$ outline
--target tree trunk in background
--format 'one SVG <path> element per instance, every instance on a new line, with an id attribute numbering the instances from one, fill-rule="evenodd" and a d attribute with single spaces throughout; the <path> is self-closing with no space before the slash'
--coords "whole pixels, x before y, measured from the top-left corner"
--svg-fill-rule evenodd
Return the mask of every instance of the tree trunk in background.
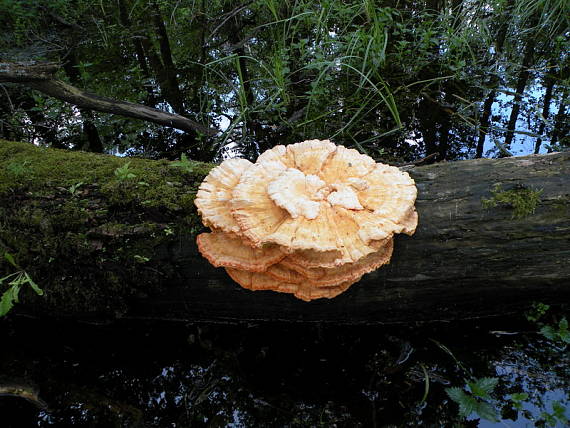
<path id="1" fill-rule="evenodd" d="M 481 117 L 479 125 L 479 133 L 477 146 L 476 151 L 476 158 L 481 158 L 483 155 L 484 146 L 487 133 L 489 129 L 492 110 L 492 106 L 495 100 L 496 95 L 496 91 L 494 88 L 488 95 L 484 103 Z"/>
<path id="2" fill-rule="evenodd" d="M 555 118 L 551 141 L 551 145 L 557 144 L 560 138 L 564 136 L 568 131 L 568 124 L 566 116 L 566 104 L 569 93 L 568 87 L 566 86 L 561 97 L 558 111 Z"/>
<path id="3" fill-rule="evenodd" d="M 141 37 L 138 33 L 131 38 L 134 50 L 143 78 L 148 81 L 150 79 L 151 75 L 146 59 L 144 49 L 141 41 Z M 132 29 L 132 26 L 126 6 L 125 0 L 117 0 L 119 12 L 119 21 L 122 26 L 128 29 Z M 155 96 L 151 87 L 146 82 L 144 86 L 148 95 L 147 98 L 147 105 L 154 107 L 156 106 Z"/>
<path id="4" fill-rule="evenodd" d="M 150 6 L 154 33 L 158 42 L 160 55 L 157 54 L 151 40 L 151 36 L 141 37 L 139 41 L 157 79 L 161 94 L 164 99 L 172 108 L 177 114 L 184 115 L 186 112 L 184 105 L 184 97 L 180 90 L 179 84 L 176 76 L 177 72 L 172 59 L 169 39 L 165 29 L 160 10 L 156 2 L 152 2 Z"/>
<path id="5" fill-rule="evenodd" d="M 434 102 L 424 96 L 420 103 L 422 107 L 418 108 L 418 118 L 420 123 L 422 136 L 425 149 L 425 155 L 428 156 L 434 153 L 438 153 L 436 126 L 439 119 L 439 107 L 436 106 Z"/>
<path id="6" fill-rule="evenodd" d="M 178 86 L 172 86 L 168 74 L 165 69 L 165 67 L 160 58 L 155 51 L 152 43 L 148 36 L 141 38 L 141 42 L 152 69 L 157 80 L 161 95 L 164 100 L 169 103 L 172 108 L 177 114 L 181 114 L 185 113 L 182 101 L 182 96 L 180 93 Z"/>
<path id="7" fill-rule="evenodd" d="M 449 150 L 449 142 L 452 125 L 451 120 L 451 116 L 456 111 L 452 105 L 453 100 L 451 95 L 453 90 L 445 85 L 444 84 L 443 91 L 445 95 L 440 106 L 440 114 L 441 118 L 439 122 L 438 133 L 439 137 L 438 146 L 438 155 L 437 160 L 442 161 L 447 159 Z"/>
<path id="8" fill-rule="evenodd" d="M 502 14 L 502 21 L 497 34 L 495 46 L 498 54 L 502 54 L 507 34 L 508 33 L 509 23 L 512 18 L 512 10 L 514 6 L 516 0 L 507 0 L 507 3 L 505 4 L 505 8 Z"/>
<path id="9" fill-rule="evenodd" d="M 530 76 L 530 69 L 533 60 L 535 44 L 536 42 L 534 38 L 530 38 L 527 42 L 516 86 L 514 99 L 513 100 L 513 105 L 507 127 L 504 144 L 505 149 L 510 150 L 510 149 L 516 128 L 516 124 L 520 111 L 520 106 L 526 86 Z"/>
<path id="10" fill-rule="evenodd" d="M 549 116 L 551 100 L 555 81 L 550 75 L 547 75 L 544 84 L 546 88 L 543 105 L 542 117 L 538 132 L 540 136 L 537 139 L 535 144 L 534 153 L 537 154 L 539 153 L 542 141 L 542 137 L 544 134 L 546 127 L 546 122 Z"/>
<path id="11" fill-rule="evenodd" d="M 497 92 L 496 89 L 492 89 L 485 100 L 479 125 L 479 130 L 478 141 L 476 151 L 476 158 L 481 158 L 483 155 L 485 140 L 491 124 L 492 106 L 494 104 Z M 499 60 L 502 54 L 511 17 L 510 13 L 514 5 L 514 0 L 508 0 L 507 4 L 506 4 L 503 18 L 498 30 L 495 45 L 496 52 L 495 57 L 495 65 Z"/>
<path id="12" fill-rule="evenodd" d="M 93 111 L 89 109 L 78 107 L 82 121 L 82 130 L 87 144 L 85 149 L 90 152 L 103 153 L 103 146 L 96 126 L 94 120 L 95 119 Z M 63 68 L 71 83 L 78 86 L 81 86 L 81 77 L 74 47 L 68 53 Z"/>
<path id="13" fill-rule="evenodd" d="M 242 39 L 240 17 L 234 17 L 229 25 L 229 40 L 232 45 L 239 46 L 235 51 L 238 57 L 238 61 L 239 73 L 238 80 L 242 87 L 245 98 L 247 112 L 244 116 L 244 124 L 243 135 L 242 144 L 244 153 L 251 159 L 255 159 L 259 154 L 257 144 L 261 141 L 265 140 L 265 132 L 259 121 L 259 116 L 251 109 L 255 104 L 255 96 L 253 91 L 247 59 L 245 58 L 246 54 L 244 47 L 239 43 Z"/>
<path id="14" fill-rule="evenodd" d="M 392 263 L 368 275 L 343 294 L 331 300 L 319 300 L 308 303 L 274 292 L 248 292 L 231 281 L 222 268 L 214 268 L 199 255 L 195 243 L 198 221 L 191 199 L 205 172 L 198 164 L 192 176 L 164 162 L 130 158 L 130 166 L 137 179 L 120 181 L 113 172 L 126 160 L 104 155 L 40 149 L 30 144 L 0 142 L 0 172 L 10 162 L 28 160 L 32 175 L 10 176 L 9 189 L 0 194 L 0 216 L 4 221 L 0 234 L 0 250 L 9 251 L 45 292 L 44 298 L 22 289 L 22 303 L 14 310 L 40 316 L 69 316 L 97 321 L 116 318 L 192 321 L 323 321 L 335 323 L 401 322 L 456 319 L 525 311 L 533 300 L 547 303 L 566 302 L 570 296 L 570 153 L 495 160 L 487 159 L 441 163 L 408 169 L 418 188 L 419 225 L 414 237 L 396 236 Z M 506 204 L 484 209 L 482 199 L 490 198 L 497 184 L 505 190 L 541 189 L 540 200 L 534 212 L 514 220 L 512 207 Z M 84 182 L 73 194 L 56 182 L 62 175 L 67 182 Z M 0 263 L 0 277 L 13 268 Z M 54 169 L 57 175 L 47 179 Z M 42 191 L 29 191 L 36 186 Z"/>
<path id="15" fill-rule="evenodd" d="M 176 113 L 183 115 L 186 111 L 184 104 L 184 96 L 181 91 L 177 77 L 177 70 L 173 62 L 169 38 L 165 27 L 160 9 L 157 3 L 153 0 L 152 5 L 152 17 L 156 36 L 158 41 L 164 81 L 163 83 L 169 94 L 169 102 Z"/>

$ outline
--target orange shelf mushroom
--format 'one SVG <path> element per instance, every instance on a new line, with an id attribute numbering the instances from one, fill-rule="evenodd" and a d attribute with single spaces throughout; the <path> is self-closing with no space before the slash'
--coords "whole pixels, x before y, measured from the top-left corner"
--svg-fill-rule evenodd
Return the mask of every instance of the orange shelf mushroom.
<path id="1" fill-rule="evenodd" d="M 372 158 L 326 140 L 310 140 L 287 146 L 277 146 L 263 153 L 254 163 L 241 159 L 230 159 L 213 169 L 199 188 L 195 202 L 204 223 L 212 232 L 199 235 L 197 241 L 199 250 L 215 267 L 224 267 L 233 280 L 249 290 L 271 290 L 288 293 L 307 301 L 323 297 L 331 298 L 345 291 L 365 274 L 389 263 L 393 249 L 393 235 L 397 233 L 414 234 L 418 220 L 414 205 L 417 194 L 414 179 L 397 168 L 375 162 Z"/>

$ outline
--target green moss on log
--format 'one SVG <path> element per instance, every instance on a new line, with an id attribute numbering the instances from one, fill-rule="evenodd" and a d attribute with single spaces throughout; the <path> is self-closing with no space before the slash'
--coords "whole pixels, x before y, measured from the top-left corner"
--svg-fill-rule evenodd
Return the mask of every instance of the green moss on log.
<path id="1" fill-rule="evenodd" d="M 171 162 L 138 159 L 43 148 L 28 144 L 0 140 L 0 251 L 9 251 L 45 291 L 44 311 L 62 315 L 95 312 L 118 316 L 126 307 L 129 296 L 145 294 L 163 286 L 162 280 L 178 268 L 161 251 L 182 239 L 193 239 L 202 228 L 193 204 L 197 188 L 213 165 L 196 162 L 191 173 L 172 166 Z M 128 162 L 130 175 L 127 179 L 114 173 Z M 0 275 L 11 272 L 9 264 L 0 262 Z M 130 287 L 122 283 L 119 278 L 130 278 Z M 31 292 L 22 299 L 38 299 Z"/>
<path id="2" fill-rule="evenodd" d="M 528 216 L 534 213 L 541 200 L 541 196 L 542 190 L 534 190 L 521 186 L 508 190 L 502 190 L 501 185 L 496 185 L 491 190 L 492 198 L 482 200 L 483 207 L 487 209 L 495 207 L 499 205 L 507 206 L 513 210 L 512 215 L 512 219 L 520 219 Z"/>

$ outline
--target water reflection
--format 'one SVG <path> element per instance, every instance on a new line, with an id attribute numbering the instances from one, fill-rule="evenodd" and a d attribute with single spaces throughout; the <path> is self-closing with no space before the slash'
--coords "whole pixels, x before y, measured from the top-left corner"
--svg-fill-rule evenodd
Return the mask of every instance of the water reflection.
<path id="1" fill-rule="evenodd" d="M 520 320 L 495 320 L 486 322 L 398 327 L 293 325 L 275 324 L 230 326 L 208 325 L 131 325 L 93 326 L 13 320 L 0 323 L 3 350 L 0 360 L 0 386 L 19 385 L 21 391 L 34 390 L 47 407 L 17 393 L 0 396 L 0 410 L 5 427 L 36 426 L 203 427 L 324 426 L 348 427 L 389 426 L 450 426 L 459 421 L 457 404 L 450 399 L 446 389 L 452 386 L 469 390 L 465 385 L 473 379 L 499 378 L 488 400 L 503 420 L 497 423 L 481 420 L 473 412 L 462 426 L 563 426 L 559 420 L 547 418 L 555 413 L 554 405 L 569 408 L 570 360 L 568 353 L 538 334 L 532 325 L 522 325 Z M 509 397 L 523 393 L 528 395 L 518 411 Z M 490 333 L 499 327 L 503 330 L 523 333 L 512 335 Z"/>

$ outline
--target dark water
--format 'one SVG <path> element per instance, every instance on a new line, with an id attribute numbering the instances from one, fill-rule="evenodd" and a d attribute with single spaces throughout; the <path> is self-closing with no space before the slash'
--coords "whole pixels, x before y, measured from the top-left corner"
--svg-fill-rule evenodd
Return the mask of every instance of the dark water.
<path id="1" fill-rule="evenodd" d="M 0 396 L 0 427 L 52 426 L 113 427 L 258 427 L 489 426 L 564 426 L 570 411 L 570 356 L 561 341 L 547 339 L 539 333 L 537 324 L 528 322 L 522 316 L 518 319 L 501 319 L 409 326 L 378 326 L 340 327 L 299 324 L 218 325 L 142 324 L 120 324 L 98 326 L 16 319 L 1 320 L 0 388 L 19 387 L 19 393 Z M 498 422 L 480 420 L 474 412 L 467 420 L 458 417 L 458 405 L 449 399 L 445 388 L 456 386 L 467 391 L 466 382 L 485 377 L 495 378 L 499 381 L 485 400 L 502 420 Z M 527 394 L 518 411 L 510 398 L 515 392 Z M 555 325 L 561 318 L 560 313 L 544 318 L 545 323 Z M 552 407 L 560 409 L 557 420 Z"/>

